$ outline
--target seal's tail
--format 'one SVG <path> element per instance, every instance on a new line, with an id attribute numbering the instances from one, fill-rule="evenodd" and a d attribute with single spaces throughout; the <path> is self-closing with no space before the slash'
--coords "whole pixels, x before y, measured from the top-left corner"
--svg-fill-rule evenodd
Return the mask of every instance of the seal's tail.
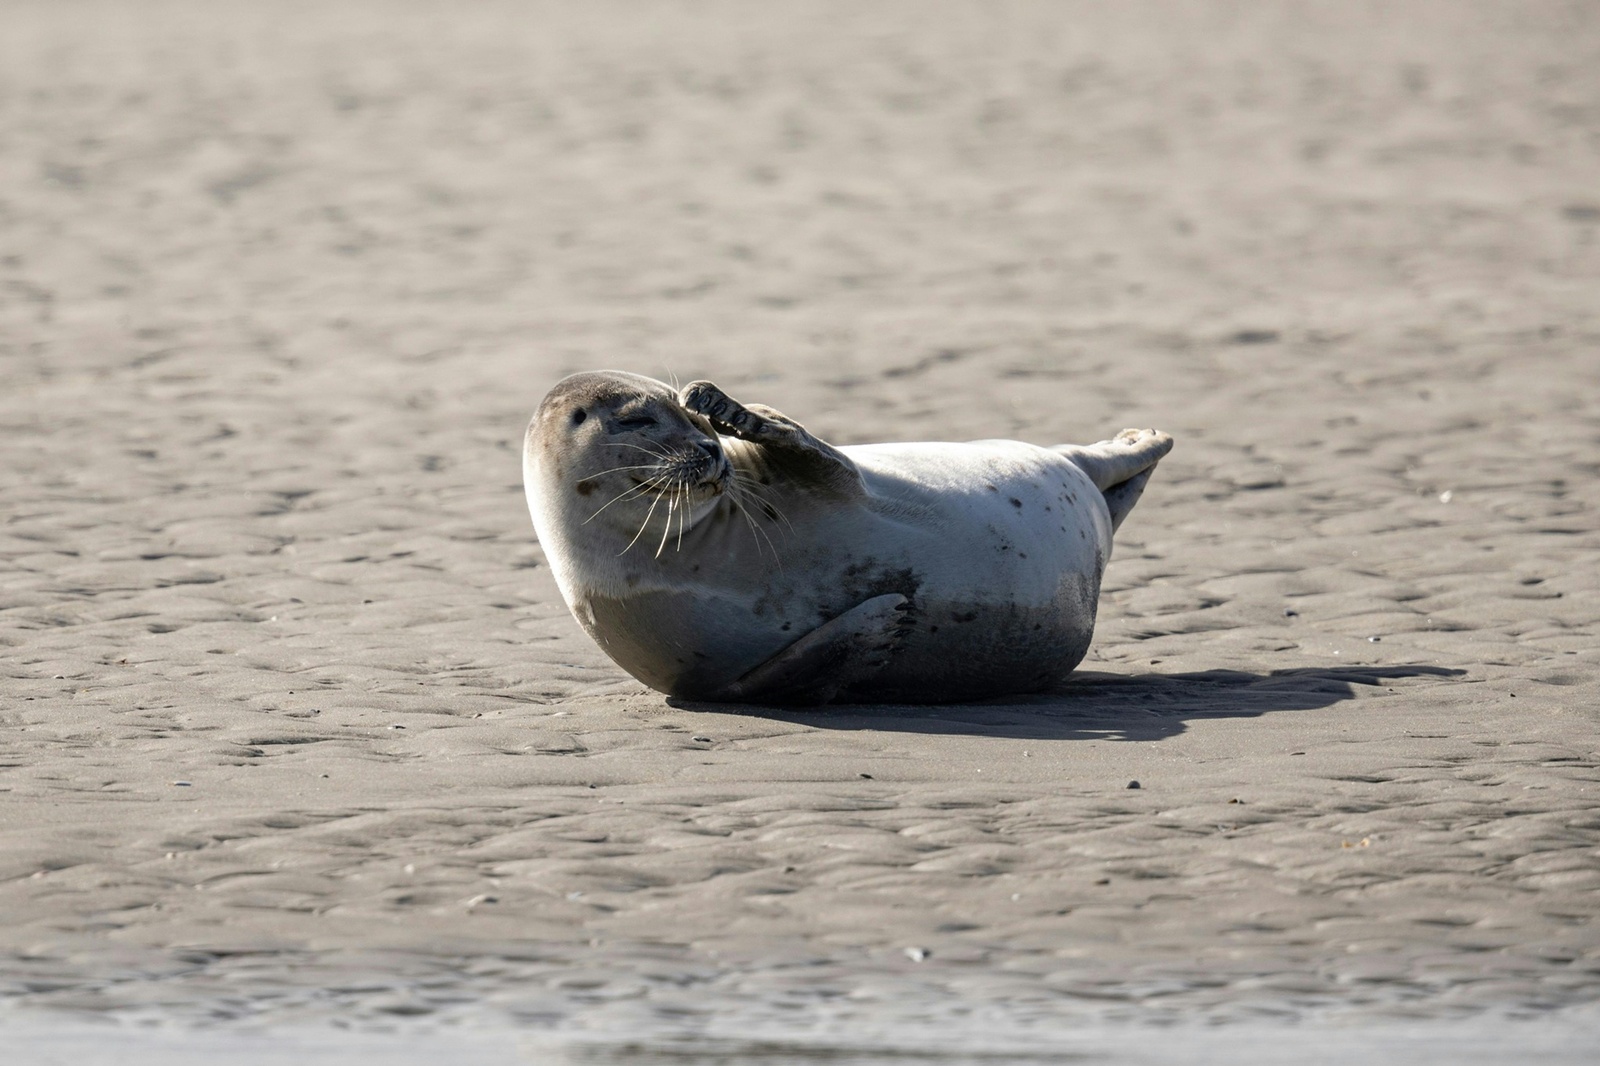
<path id="1" fill-rule="evenodd" d="M 1170 435 L 1150 429 L 1125 429 L 1113 439 L 1086 446 L 1063 445 L 1055 448 L 1086 473 L 1105 496 L 1114 532 L 1139 499 L 1156 465 L 1173 447 Z"/>

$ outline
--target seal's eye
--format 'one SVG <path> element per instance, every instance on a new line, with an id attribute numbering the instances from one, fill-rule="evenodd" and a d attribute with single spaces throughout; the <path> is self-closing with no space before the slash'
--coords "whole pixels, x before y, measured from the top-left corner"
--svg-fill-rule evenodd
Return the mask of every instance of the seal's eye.
<path id="1" fill-rule="evenodd" d="M 572 417 L 572 424 L 577 425 L 581 424 L 587 419 L 587 411 L 580 409 L 575 411 Z"/>
<path id="2" fill-rule="evenodd" d="M 657 425 L 657 421 L 653 416 L 645 415 L 640 415 L 618 420 L 616 424 L 619 429 L 639 429 L 652 427 Z"/>

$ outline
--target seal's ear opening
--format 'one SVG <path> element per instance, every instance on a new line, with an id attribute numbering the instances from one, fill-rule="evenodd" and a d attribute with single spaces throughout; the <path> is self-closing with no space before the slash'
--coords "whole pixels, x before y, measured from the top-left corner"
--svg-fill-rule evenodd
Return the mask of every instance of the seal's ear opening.
<path id="1" fill-rule="evenodd" d="M 580 408 L 573 413 L 572 420 L 573 425 L 578 425 L 583 423 L 587 417 L 587 412 Z"/>

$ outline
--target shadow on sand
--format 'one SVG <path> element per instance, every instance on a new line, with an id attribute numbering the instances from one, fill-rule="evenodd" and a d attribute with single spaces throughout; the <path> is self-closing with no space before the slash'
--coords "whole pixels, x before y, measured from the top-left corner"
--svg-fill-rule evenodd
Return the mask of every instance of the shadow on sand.
<path id="1" fill-rule="evenodd" d="M 740 707 L 744 713 L 822 728 L 987 736 L 1019 739 L 1155 741 L 1183 733 L 1189 721 L 1212 718 L 1248 718 L 1274 712 L 1320 709 L 1356 696 L 1354 685 L 1380 687 L 1399 678 L 1460 678 L 1464 670 L 1424 666 L 1354 666 L 1279 670 L 1261 674 L 1221 669 L 1194 673 L 1126 675 L 1094 672 L 1076 672 L 1057 691 L 1033 696 L 1010 697 L 982 703 L 927 706 L 885 705 L 836 705 L 818 708 Z M 730 711 L 731 706 L 669 699 L 669 704 L 695 710 Z"/>

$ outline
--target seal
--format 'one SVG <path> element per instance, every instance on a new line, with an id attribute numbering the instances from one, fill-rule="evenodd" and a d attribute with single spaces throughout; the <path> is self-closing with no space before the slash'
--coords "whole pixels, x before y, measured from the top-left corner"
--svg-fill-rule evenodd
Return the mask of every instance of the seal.
<path id="1" fill-rule="evenodd" d="M 948 702 L 1044 690 L 1071 673 L 1088 650 L 1112 535 L 1126 517 L 1173 440 L 1154 430 L 1128 430 L 1095 445 L 1042 447 L 1008 440 L 832 447 L 771 407 L 739 404 L 711 382 L 697 381 L 679 390 L 645 376 L 605 371 L 570 375 L 546 394 L 528 428 L 524 448 L 524 482 L 533 523 L 563 597 L 580 625 L 618 665 L 644 684 L 669 695 L 694 700 L 800 705 L 832 702 Z"/>

